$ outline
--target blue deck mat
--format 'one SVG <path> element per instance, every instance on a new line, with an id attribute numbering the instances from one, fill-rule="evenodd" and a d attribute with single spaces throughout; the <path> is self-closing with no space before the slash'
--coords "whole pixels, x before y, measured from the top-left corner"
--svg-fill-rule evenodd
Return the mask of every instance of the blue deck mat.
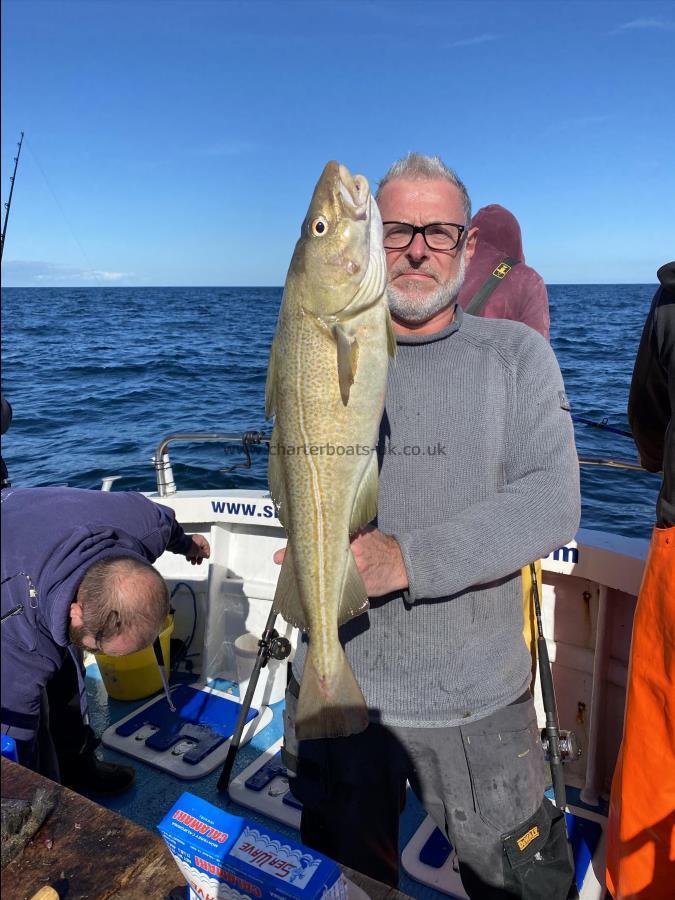
<path id="1" fill-rule="evenodd" d="M 166 751 L 179 741 L 188 738 L 197 744 L 182 756 L 184 763 L 195 765 L 219 746 L 234 733 L 241 706 L 235 700 L 219 696 L 184 684 L 172 689 L 171 698 L 177 710 L 172 711 L 165 696 L 158 698 L 153 704 L 125 721 L 114 730 L 121 737 L 129 737 L 146 725 L 151 725 L 159 729 L 144 740 L 145 746 L 158 751 Z M 249 709 L 246 721 L 250 722 L 257 714 L 256 709 Z"/>

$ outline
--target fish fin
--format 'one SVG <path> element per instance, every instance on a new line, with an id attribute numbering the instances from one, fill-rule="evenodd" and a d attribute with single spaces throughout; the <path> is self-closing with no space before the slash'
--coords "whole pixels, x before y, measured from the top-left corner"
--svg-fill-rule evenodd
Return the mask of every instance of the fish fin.
<path id="1" fill-rule="evenodd" d="M 268 482 L 270 493 L 275 504 L 278 518 L 282 525 L 286 524 L 284 520 L 286 509 L 284 480 L 283 477 L 283 470 L 277 445 L 278 443 L 278 431 L 277 426 L 275 423 L 270 441 L 270 450 L 268 460 Z"/>
<path id="2" fill-rule="evenodd" d="M 344 652 L 340 649 L 342 658 L 338 675 L 330 697 L 322 690 L 318 673 L 313 662 L 311 651 L 308 655 L 303 672 L 296 715 L 296 735 L 299 740 L 347 736 L 364 731 L 369 724 L 367 707 L 362 693 Z"/>
<path id="3" fill-rule="evenodd" d="M 376 452 L 371 452 L 371 456 L 364 474 L 359 485 L 352 510 L 349 531 L 351 536 L 374 520 L 377 513 L 379 478 L 378 461 Z"/>
<path id="4" fill-rule="evenodd" d="M 368 610 L 368 598 L 364 583 L 351 550 L 349 548 L 349 557 L 344 579 L 337 613 L 338 625 L 342 625 Z"/>
<path id="5" fill-rule="evenodd" d="M 337 325 L 333 327 L 333 335 L 336 341 L 337 349 L 337 362 L 340 391 L 343 405 L 347 406 L 351 386 L 354 382 L 358 363 L 358 344 L 356 339 L 350 339 L 341 326 Z"/>
<path id="6" fill-rule="evenodd" d="M 273 339 L 270 351 L 270 355 L 268 364 L 265 391 L 265 418 L 268 419 L 272 417 L 276 411 L 276 340 Z"/>
<path id="7" fill-rule="evenodd" d="M 288 623 L 304 631 L 307 629 L 306 617 L 300 602 L 293 559 L 292 550 L 289 543 L 286 549 L 274 597 L 274 605 L 276 612 L 282 616 Z"/>
<path id="8" fill-rule="evenodd" d="M 396 339 L 391 316 L 389 309 L 385 309 L 386 321 L 387 347 L 388 354 L 390 358 L 394 359 L 396 355 Z"/>

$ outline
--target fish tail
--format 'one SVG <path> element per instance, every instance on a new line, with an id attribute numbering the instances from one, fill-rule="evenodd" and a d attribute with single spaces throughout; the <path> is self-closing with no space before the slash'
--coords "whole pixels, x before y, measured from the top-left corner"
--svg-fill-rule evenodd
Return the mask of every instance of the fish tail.
<path id="1" fill-rule="evenodd" d="M 341 650 L 341 659 L 336 677 L 332 683 L 330 696 L 326 695 L 317 669 L 310 653 L 307 658 L 302 677 L 296 717 L 296 735 L 299 740 L 329 737 L 344 737 L 364 731 L 368 725 L 368 711 L 363 695 L 345 655 Z"/>

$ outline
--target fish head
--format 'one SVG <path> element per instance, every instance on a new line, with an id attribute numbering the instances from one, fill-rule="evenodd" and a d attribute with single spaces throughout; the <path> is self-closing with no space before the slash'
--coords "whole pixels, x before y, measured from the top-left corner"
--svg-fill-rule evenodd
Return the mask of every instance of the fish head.
<path id="1" fill-rule="evenodd" d="M 366 307 L 383 294 L 386 284 L 386 266 L 382 244 L 382 223 L 378 208 L 371 193 L 367 179 L 361 175 L 352 175 L 344 165 L 332 160 L 325 167 L 316 185 L 293 257 L 289 271 L 302 285 L 302 303 L 305 311 L 321 317 L 336 316 L 345 311 L 353 314 Z"/>

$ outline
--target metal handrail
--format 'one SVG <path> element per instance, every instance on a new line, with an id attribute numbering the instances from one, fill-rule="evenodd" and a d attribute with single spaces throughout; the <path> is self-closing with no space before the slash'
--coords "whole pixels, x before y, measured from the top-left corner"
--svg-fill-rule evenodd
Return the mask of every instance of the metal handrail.
<path id="1" fill-rule="evenodd" d="M 160 441 L 153 459 L 156 475 L 158 494 L 162 496 L 168 496 L 177 492 L 168 451 L 168 445 L 172 442 L 207 442 L 214 443 L 241 442 L 250 464 L 250 457 L 248 451 L 248 446 L 264 443 L 270 444 L 270 436 L 258 431 L 248 431 L 243 433 L 196 432 L 171 434 Z M 633 471 L 647 471 L 639 464 L 630 460 L 584 456 L 579 456 L 580 465 L 602 466 Z"/>
<path id="2" fill-rule="evenodd" d="M 153 461 L 156 475 L 158 494 L 163 497 L 176 493 L 176 488 L 167 447 L 172 442 L 205 442 L 216 443 L 241 442 L 246 452 L 249 444 L 270 443 L 270 437 L 262 432 L 250 431 L 242 434 L 236 434 L 213 432 L 199 432 L 170 434 L 159 442 Z"/>

